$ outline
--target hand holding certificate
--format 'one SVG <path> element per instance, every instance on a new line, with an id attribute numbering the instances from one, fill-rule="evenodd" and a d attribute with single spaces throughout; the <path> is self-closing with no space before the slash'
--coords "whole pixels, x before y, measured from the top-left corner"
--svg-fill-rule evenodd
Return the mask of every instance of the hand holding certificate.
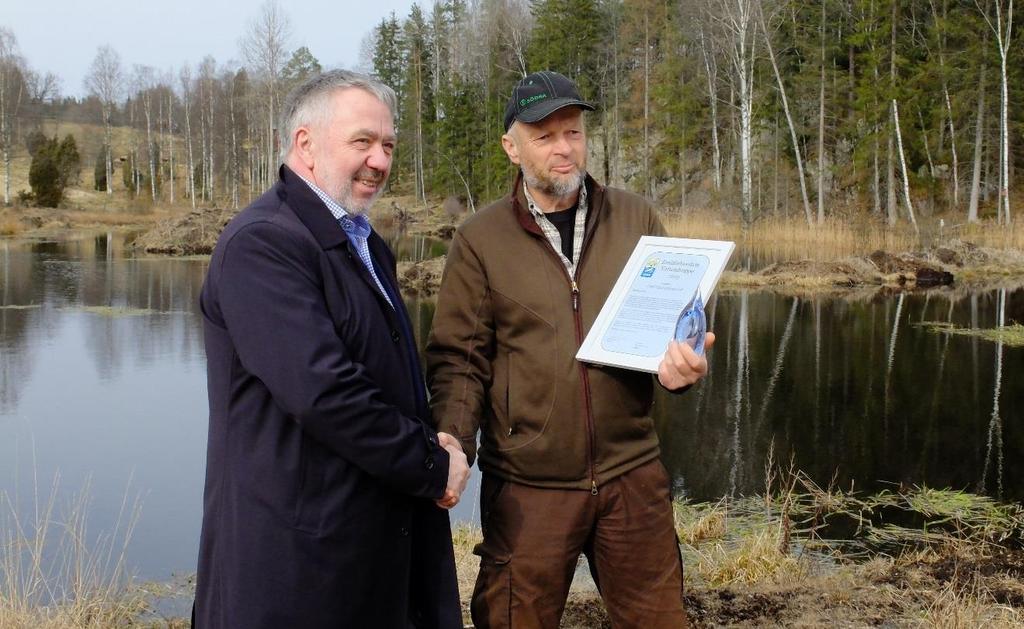
<path id="1" fill-rule="evenodd" d="M 676 341 L 685 342 L 691 346 L 697 355 L 703 355 L 707 328 L 706 318 L 699 287 L 695 292 L 694 296 L 680 314 L 676 324 L 674 337 Z"/>
<path id="2" fill-rule="evenodd" d="M 576 356 L 578 360 L 595 363 L 657 373 L 668 344 L 673 339 L 687 342 L 698 355 L 703 353 L 707 328 L 702 304 L 710 297 L 734 248 L 733 242 L 644 236 L 640 239 Z"/>

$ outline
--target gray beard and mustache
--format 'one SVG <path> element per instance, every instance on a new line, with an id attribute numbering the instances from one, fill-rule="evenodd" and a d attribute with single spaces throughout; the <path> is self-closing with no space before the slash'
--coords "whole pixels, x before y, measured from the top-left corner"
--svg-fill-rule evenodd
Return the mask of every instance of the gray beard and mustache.
<path id="1" fill-rule="evenodd" d="M 370 169 L 363 169 L 358 172 L 353 180 L 349 180 L 343 183 L 334 198 L 335 201 L 350 214 L 365 214 L 383 191 L 383 186 L 385 177 L 383 172 Z M 352 191 L 355 179 L 363 179 L 375 182 L 378 187 L 376 192 L 370 199 L 363 201 L 356 201 Z"/>
<path id="2" fill-rule="evenodd" d="M 577 192 L 583 184 L 585 176 L 585 171 L 578 169 L 574 175 L 568 175 L 564 178 L 551 178 L 538 176 L 535 172 L 526 168 L 522 168 L 525 181 L 530 188 L 551 196 L 560 197 L 567 197 Z"/>

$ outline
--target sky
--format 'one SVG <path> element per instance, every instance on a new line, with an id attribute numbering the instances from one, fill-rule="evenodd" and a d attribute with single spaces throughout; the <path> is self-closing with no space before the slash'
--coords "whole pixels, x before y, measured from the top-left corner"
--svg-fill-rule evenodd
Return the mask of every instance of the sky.
<path id="1" fill-rule="evenodd" d="M 0 25 L 13 31 L 22 55 L 35 72 L 52 72 L 60 78 L 62 95 L 80 97 L 86 94 L 83 81 L 98 48 L 109 44 L 120 54 L 123 67 L 129 72 L 134 64 L 149 65 L 162 72 L 173 69 L 175 73 L 186 62 L 194 66 L 206 55 L 213 55 L 219 66 L 229 61 L 241 62 L 240 42 L 250 23 L 260 12 L 262 1 L 196 0 L 137 0 L 133 2 L 102 0 L 0 0 Z M 291 24 L 290 51 L 305 44 L 324 67 L 357 68 L 362 39 L 393 10 L 400 19 L 407 15 L 414 0 L 307 0 L 303 2 L 280 2 Z M 431 0 L 420 0 L 424 8 L 432 5 Z"/>

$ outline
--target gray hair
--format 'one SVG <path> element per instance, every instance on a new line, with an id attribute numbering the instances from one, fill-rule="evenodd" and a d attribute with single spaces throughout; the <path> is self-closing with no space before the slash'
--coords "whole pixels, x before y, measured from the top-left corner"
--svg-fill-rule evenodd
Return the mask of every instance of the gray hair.
<path id="1" fill-rule="evenodd" d="M 278 133 L 280 146 L 279 151 L 280 161 L 284 162 L 291 150 L 295 131 L 300 127 L 321 124 L 328 120 L 330 113 L 329 97 L 336 91 L 351 88 L 361 89 L 373 95 L 388 107 L 394 119 L 397 107 L 397 96 L 392 88 L 367 75 L 338 69 L 324 72 L 304 82 L 292 90 L 285 100 L 282 108 Z"/>

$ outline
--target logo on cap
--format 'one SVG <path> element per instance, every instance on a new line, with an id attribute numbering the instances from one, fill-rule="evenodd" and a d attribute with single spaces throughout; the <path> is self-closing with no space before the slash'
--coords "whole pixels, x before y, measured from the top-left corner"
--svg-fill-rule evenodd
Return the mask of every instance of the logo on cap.
<path id="1" fill-rule="evenodd" d="M 526 98 L 520 100 L 520 107 L 525 106 L 536 101 L 544 99 L 548 97 L 548 93 L 543 93 Z"/>

